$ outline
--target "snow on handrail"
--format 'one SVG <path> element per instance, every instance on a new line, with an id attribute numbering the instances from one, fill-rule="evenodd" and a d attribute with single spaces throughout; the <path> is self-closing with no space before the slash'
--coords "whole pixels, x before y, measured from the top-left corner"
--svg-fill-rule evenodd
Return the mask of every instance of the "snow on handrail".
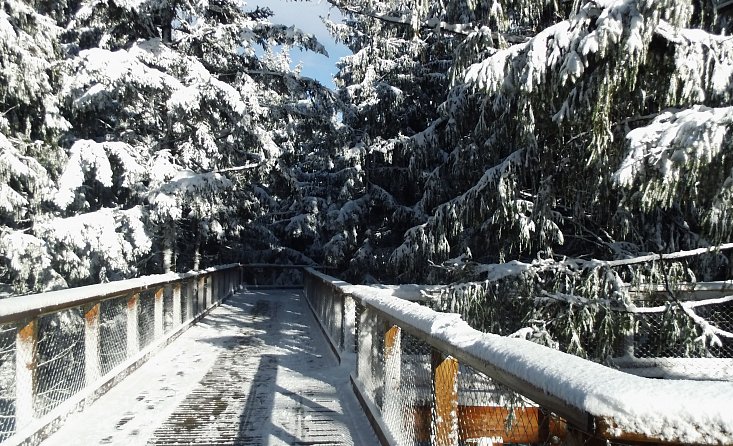
<path id="1" fill-rule="evenodd" d="M 144 276 L 137 278 L 47 292 L 38 294 L 18 296 L 3 299 L 0 308 L 0 323 L 6 323 L 57 311 L 64 309 L 123 295 L 161 286 L 188 279 L 204 276 L 215 272 L 239 267 L 241 265 L 236 263 L 213 267 L 202 270 L 183 273 L 172 273 Z"/>
<path id="2" fill-rule="evenodd" d="M 420 305 L 390 296 L 388 291 L 362 286 L 345 286 L 341 289 L 366 306 L 375 310 L 411 334 L 482 372 L 562 416 L 578 429 L 612 440 L 672 442 L 686 444 L 733 444 L 733 412 L 729 410 L 733 396 L 733 382 L 722 382 L 651 379 L 632 375 L 525 340 L 484 333 L 472 328 L 456 314 L 439 313 Z"/>

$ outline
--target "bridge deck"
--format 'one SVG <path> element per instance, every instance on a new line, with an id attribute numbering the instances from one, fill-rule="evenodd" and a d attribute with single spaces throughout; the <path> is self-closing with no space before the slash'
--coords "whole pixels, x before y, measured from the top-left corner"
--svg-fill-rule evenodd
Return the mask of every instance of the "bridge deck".
<path id="1" fill-rule="evenodd" d="M 70 417 L 62 428 L 42 444 L 46 446 L 75 444 L 86 445 L 179 445 L 194 444 L 245 445 L 373 445 L 377 441 L 349 386 L 347 370 L 338 366 L 300 292 L 277 290 L 273 291 L 246 291 L 235 295 L 85 410 Z"/>

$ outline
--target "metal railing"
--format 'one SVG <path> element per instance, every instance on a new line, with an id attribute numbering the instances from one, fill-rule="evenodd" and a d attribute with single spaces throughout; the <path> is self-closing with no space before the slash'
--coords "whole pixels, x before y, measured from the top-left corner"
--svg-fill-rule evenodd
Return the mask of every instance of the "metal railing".
<path id="1" fill-rule="evenodd" d="M 95 399 L 241 286 L 245 270 L 239 263 L 211 268 L 203 271 L 180 274 L 172 273 L 32 295 L 3 299 L 0 304 L 0 442 L 35 444 L 54 429 L 68 414 Z"/>
<path id="2" fill-rule="evenodd" d="M 305 278 L 306 297 L 342 361 L 353 361 L 352 383 L 384 444 L 411 445 L 564 444 L 733 444 L 733 413 L 728 409 L 733 397 L 733 382 L 659 380 L 636 376 L 524 340 L 482 333 L 472 329 L 455 314 L 439 313 L 418 304 L 394 298 L 391 291 L 347 284 L 309 269 Z"/>

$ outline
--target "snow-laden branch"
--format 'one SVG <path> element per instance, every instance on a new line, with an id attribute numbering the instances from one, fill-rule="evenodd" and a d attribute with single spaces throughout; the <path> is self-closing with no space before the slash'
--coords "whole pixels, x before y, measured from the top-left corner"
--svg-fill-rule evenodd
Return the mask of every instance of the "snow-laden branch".
<path id="1" fill-rule="evenodd" d="M 548 27 L 530 38 L 513 42 L 507 39 L 513 45 L 495 52 L 485 59 L 470 66 L 463 73 L 464 82 L 489 93 L 520 90 L 531 93 L 545 85 L 547 73 L 554 72 L 553 81 L 562 85 L 575 83 L 598 58 L 605 58 L 617 51 L 626 61 L 625 66 L 643 64 L 652 36 L 657 36 L 673 44 L 686 48 L 675 55 L 683 75 L 677 80 L 685 98 L 700 96 L 695 99 L 702 102 L 709 77 L 714 91 L 722 95 L 729 84 L 733 68 L 730 55 L 733 50 L 733 40 L 729 37 L 712 34 L 702 30 L 677 28 L 665 21 L 647 18 L 632 2 L 589 2 L 572 17 Z M 566 103 L 556 117 L 559 121 L 570 112 Z M 709 54 L 701 49 L 710 50 Z"/>
<path id="2" fill-rule="evenodd" d="M 652 254 L 626 259 L 622 259 L 609 261 L 595 260 L 588 261 L 580 260 L 575 260 L 580 266 L 593 267 L 604 265 L 610 267 L 614 267 L 630 265 L 660 260 L 672 260 L 690 257 L 721 251 L 733 249 L 733 243 L 726 243 L 719 245 L 708 247 L 663 254 Z"/>
<path id="3" fill-rule="evenodd" d="M 486 31 L 488 28 L 472 23 L 449 23 L 433 17 L 417 22 L 418 29 L 441 31 L 464 36 L 467 36 L 480 31 Z M 338 0 L 329 0 L 329 3 L 339 8 L 343 11 L 368 17 L 385 22 L 398 25 L 409 26 L 411 27 L 415 25 L 412 15 L 406 15 L 396 16 L 364 9 L 361 9 L 349 6 Z M 496 32 L 491 32 L 492 38 L 497 39 L 502 38 L 506 41 L 512 43 L 526 42 L 530 37 L 513 34 Z"/>
<path id="4" fill-rule="evenodd" d="M 711 108 L 699 105 L 683 110 L 668 110 L 656 117 L 649 125 L 637 128 L 629 132 L 626 136 L 630 146 L 629 152 L 614 176 L 614 181 L 622 187 L 634 186 L 636 178 L 645 176 L 647 166 L 656 170 L 669 184 L 684 181 L 684 175 L 679 174 L 690 165 L 703 166 L 715 161 L 717 156 L 725 149 L 725 140 L 729 128 L 733 121 L 733 107 Z"/>
<path id="5" fill-rule="evenodd" d="M 703 300 L 682 302 L 681 304 L 684 308 L 691 309 L 698 307 L 710 305 L 716 305 L 733 302 L 733 294 L 728 296 Z M 669 308 L 666 306 L 644 307 L 633 307 L 628 310 L 634 313 L 639 314 L 662 313 Z"/>

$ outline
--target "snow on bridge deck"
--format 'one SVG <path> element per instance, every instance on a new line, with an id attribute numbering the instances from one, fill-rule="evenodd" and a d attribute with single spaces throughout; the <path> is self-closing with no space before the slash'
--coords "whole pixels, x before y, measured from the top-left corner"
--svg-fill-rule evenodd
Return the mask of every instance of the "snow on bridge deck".
<path id="1" fill-rule="evenodd" d="M 75 444 L 86 445 L 163 445 L 182 444 L 253 445 L 372 445 L 378 443 L 350 388 L 347 369 L 338 366 L 299 291 L 240 291 L 200 322 L 82 412 L 72 415 L 63 427 L 42 444 L 46 446 Z"/>

